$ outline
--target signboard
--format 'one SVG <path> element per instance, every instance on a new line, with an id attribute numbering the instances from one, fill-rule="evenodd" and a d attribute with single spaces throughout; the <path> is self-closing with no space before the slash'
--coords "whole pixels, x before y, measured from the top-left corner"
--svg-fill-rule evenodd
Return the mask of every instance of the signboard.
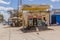
<path id="1" fill-rule="evenodd" d="M 43 17 L 41 16 L 37 16 L 38 19 Z"/>
<path id="2" fill-rule="evenodd" d="M 33 16 L 29 15 L 28 14 L 28 18 L 33 18 Z"/>

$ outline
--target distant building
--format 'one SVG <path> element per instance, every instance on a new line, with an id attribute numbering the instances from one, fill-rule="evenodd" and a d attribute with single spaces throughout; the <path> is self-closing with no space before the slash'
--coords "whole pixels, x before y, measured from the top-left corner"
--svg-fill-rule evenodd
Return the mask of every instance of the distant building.
<path id="1" fill-rule="evenodd" d="M 51 16 L 51 23 L 54 24 L 60 25 L 60 9 L 53 9 L 52 12 L 53 14 Z"/>

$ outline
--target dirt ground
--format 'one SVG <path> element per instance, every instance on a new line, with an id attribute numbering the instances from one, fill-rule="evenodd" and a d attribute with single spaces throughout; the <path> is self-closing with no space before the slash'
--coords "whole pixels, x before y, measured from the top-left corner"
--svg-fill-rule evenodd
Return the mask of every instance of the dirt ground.
<path id="1" fill-rule="evenodd" d="M 38 33 L 40 34 L 37 34 L 37 32 L 33 32 L 29 32 L 25 33 L 20 30 L 22 28 L 20 27 L 11 27 L 4 25 L 0 25 L 0 40 L 60 40 L 60 26 L 51 26 L 48 28 L 52 30 L 47 30 L 39 31 Z"/>

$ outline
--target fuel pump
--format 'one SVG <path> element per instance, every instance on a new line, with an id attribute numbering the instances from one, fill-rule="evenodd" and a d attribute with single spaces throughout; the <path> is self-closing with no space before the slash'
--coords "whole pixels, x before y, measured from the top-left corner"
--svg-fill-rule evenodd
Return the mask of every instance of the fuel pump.
<path id="1" fill-rule="evenodd" d="M 28 16 L 28 26 L 33 26 L 33 20 L 32 16 Z"/>
<path id="2" fill-rule="evenodd" d="M 42 26 L 42 19 L 41 18 L 43 17 L 39 16 L 37 18 L 37 26 Z"/>

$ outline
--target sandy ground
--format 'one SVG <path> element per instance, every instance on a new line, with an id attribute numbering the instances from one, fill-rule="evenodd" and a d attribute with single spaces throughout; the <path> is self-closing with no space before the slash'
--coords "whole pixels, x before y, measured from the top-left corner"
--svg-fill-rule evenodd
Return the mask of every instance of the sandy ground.
<path id="1" fill-rule="evenodd" d="M 12 28 L 11 26 L 11 28 L 6 25 L 5 26 L 1 24 L 0 25 L 0 40 L 60 40 L 60 26 L 54 26 L 48 27 L 53 30 L 50 30 L 40 31 L 38 35 L 37 32 L 33 32 L 23 33 L 20 29 L 19 27 L 14 27 Z"/>

